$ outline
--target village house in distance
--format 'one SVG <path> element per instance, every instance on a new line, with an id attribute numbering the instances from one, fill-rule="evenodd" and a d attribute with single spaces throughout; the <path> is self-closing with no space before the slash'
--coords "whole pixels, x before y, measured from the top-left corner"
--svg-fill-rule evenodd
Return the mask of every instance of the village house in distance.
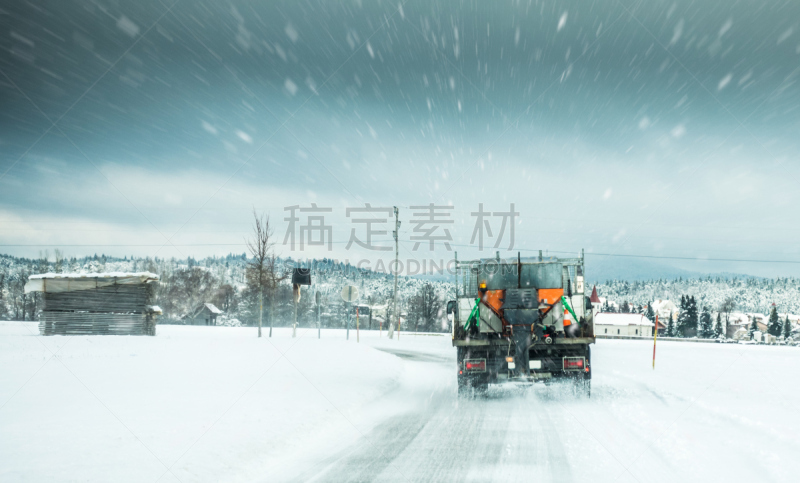
<path id="1" fill-rule="evenodd" d="M 644 314 L 628 313 L 599 313 L 594 317 L 595 334 L 600 335 L 627 336 L 633 336 L 652 337 L 653 333 L 654 323 L 647 318 Z"/>
<path id="2" fill-rule="evenodd" d="M 212 326 L 217 325 L 217 317 L 223 314 L 224 312 L 211 303 L 202 303 L 194 311 L 184 316 L 184 321 L 186 325 L 210 325 Z"/>
<path id="3" fill-rule="evenodd" d="M 670 300 L 657 299 L 646 305 L 635 306 L 626 302 L 618 303 L 599 296 L 595 286 L 591 293 L 592 310 L 597 337 L 653 337 L 653 330 L 658 330 L 658 336 L 669 336 L 668 323 L 677 333 L 672 336 L 691 339 L 700 338 L 725 342 L 783 344 L 796 345 L 800 331 L 800 316 L 784 312 L 779 312 L 775 302 L 771 305 L 769 314 L 746 312 L 738 312 L 731 310 L 707 310 L 706 314 L 710 329 L 704 337 L 699 334 L 702 314 L 698 313 L 698 328 L 690 325 L 680 328 L 682 309 Z"/>

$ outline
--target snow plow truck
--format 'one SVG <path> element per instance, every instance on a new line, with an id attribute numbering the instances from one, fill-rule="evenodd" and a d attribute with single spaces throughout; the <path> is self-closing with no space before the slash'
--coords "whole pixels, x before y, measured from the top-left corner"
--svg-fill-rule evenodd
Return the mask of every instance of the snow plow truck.
<path id="1" fill-rule="evenodd" d="M 591 304 L 584 287 L 584 252 L 577 258 L 544 258 L 540 250 L 538 258 L 500 259 L 499 252 L 496 258 L 471 261 L 456 261 L 456 299 L 447 303 L 447 314 L 452 323 L 452 343 L 457 351 L 457 379 L 459 396 L 469 396 L 486 392 L 490 384 L 548 382 L 559 380 L 572 383 L 578 395 L 590 396 L 592 374 L 590 345 L 595 342 Z"/>

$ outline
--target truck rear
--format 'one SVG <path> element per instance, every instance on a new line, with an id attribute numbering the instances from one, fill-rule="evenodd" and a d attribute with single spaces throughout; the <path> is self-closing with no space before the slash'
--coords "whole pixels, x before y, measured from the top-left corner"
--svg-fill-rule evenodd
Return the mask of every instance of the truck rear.
<path id="1" fill-rule="evenodd" d="M 577 394 L 589 396 L 591 391 L 591 361 L 590 344 L 595 343 L 591 303 L 585 293 L 583 253 L 577 258 L 542 258 L 541 251 L 538 258 L 495 259 L 484 259 L 472 261 L 456 261 L 456 299 L 448 302 L 447 311 L 452 323 L 452 341 L 457 350 L 457 370 L 458 392 L 462 396 L 485 392 L 489 385 L 516 381 L 527 383 L 563 380 L 573 383 Z"/>

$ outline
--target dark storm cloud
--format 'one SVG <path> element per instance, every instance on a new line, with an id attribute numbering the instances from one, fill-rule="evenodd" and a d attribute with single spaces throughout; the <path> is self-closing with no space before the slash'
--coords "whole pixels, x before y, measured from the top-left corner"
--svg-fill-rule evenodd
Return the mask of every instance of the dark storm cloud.
<path id="1" fill-rule="evenodd" d="M 601 122 L 580 134 L 613 143 L 624 136 L 631 117 L 678 119 L 690 109 L 694 122 L 735 124 L 730 114 L 743 119 L 797 73 L 798 57 L 791 34 L 779 44 L 780 36 L 793 30 L 800 8 L 787 2 L 756 9 L 744 3 L 714 2 L 580 3 L 408 2 L 398 16 L 396 3 L 376 2 L 180 2 L 65 116 L 64 126 L 80 145 L 98 149 L 92 154 L 103 155 L 106 147 L 146 158 L 191 154 L 193 150 L 220 146 L 201 127 L 203 120 L 230 135 L 242 129 L 255 139 L 265 139 L 310 95 L 318 95 L 317 110 L 352 121 L 351 113 L 372 104 L 391 105 L 399 132 L 427 122 L 429 102 L 434 104 L 438 115 L 459 125 L 457 103 L 478 108 L 460 117 L 464 127 L 502 121 L 499 111 L 514 120 L 533 102 L 535 113 L 520 120 L 541 120 L 564 129 Z M 161 2 L 114 3 L 57 2 L 44 8 L 22 3 L 4 16 L 8 34 L 2 40 L 6 58 L 2 67 L 51 119 L 57 119 L 166 9 Z M 9 145 L 2 163 L 21 153 L 49 123 L 16 93 L 8 92 L 2 122 Z M 796 118 L 775 114 L 767 120 L 772 129 L 796 127 Z M 338 69 L 381 24 L 388 21 L 347 64 Z M 797 88 L 782 92 L 785 101 L 798 102 Z M 536 104 L 541 92 L 553 81 L 561 82 Z M 677 59 L 666 54 L 658 44 L 672 48 Z M 719 95 L 724 109 L 710 96 Z"/>
<path id="2" fill-rule="evenodd" d="M 579 231 L 573 223 L 553 229 L 548 243 L 626 244 L 628 249 L 691 250 L 696 240 L 639 239 L 630 220 L 650 220 L 655 209 L 661 224 L 718 221 L 732 230 L 786 217 L 795 198 L 768 190 L 767 179 L 787 190 L 798 176 L 800 4 L 792 1 L 762 3 L 718 1 L 690 2 L 406 2 L 398 9 L 399 2 L 179 2 L 166 14 L 169 2 L 80 2 L 18 3 L 5 7 L 0 18 L 0 68 L 44 112 L 44 116 L 1 75 L 0 147 L 1 207 L 7 211 L 79 217 L 143 224 L 143 215 L 179 224 L 192 214 L 189 208 L 139 210 L 119 195 L 137 192 L 126 183 L 125 167 L 172 181 L 173 193 L 155 192 L 142 177 L 149 200 L 191 200 L 199 205 L 222 186 L 259 185 L 274 207 L 308 201 L 308 196 L 326 196 L 339 204 L 361 200 L 403 205 L 436 200 L 467 204 L 479 193 L 528 206 L 528 213 L 561 210 L 592 229 Z M 99 190 L 113 202 L 93 204 L 79 191 Z M 46 114 L 69 138 L 54 129 L 19 159 L 50 125 Z M 293 189 L 299 200 L 279 200 L 271 193 Z M 755 242 L 729 246 L 730 251 L 755 249 Z M 570 179 L 568 194 L 558 191 L 563 179 Z"/>

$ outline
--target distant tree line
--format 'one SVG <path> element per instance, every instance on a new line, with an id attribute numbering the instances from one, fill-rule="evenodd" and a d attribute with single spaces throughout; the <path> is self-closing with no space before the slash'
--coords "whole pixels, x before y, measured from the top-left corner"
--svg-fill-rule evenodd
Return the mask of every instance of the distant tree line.
<path id="1" fill-rule="evenodd" d="M 669 299 L 677 303 L 681 296 L 694 296 L 698 307 L 707 306 L 713 309 L 718 309 L 727 301 L 732 301 L 739 310 L 746 312 L 768 313 L 773 302 L 780 308 L 790 313 L 800 313 L 800 279 L 790 277 L 762 278 L 743 276 L 709 276 L 697 278 L 658 279 L 639 281 L 610 280 L 596 285 L 599 295 L 609 300 L 620 301 L 626 300 L 634 306 L 644 306 L 657 299 Z"/>
<path id="2" fill-rule="evenodd" d="M 262 296 L 265 326 L 271 324 L 278 327 L 291 325 L 294 309 L 292 287 L 286 268 L 295 265 L 294 260 L 279 258 L 272 253 L 266 263 L 269 282 L 261 286 L 258 276 L 253 276 L 255 258 L 242 254 L 231 254 L 221 257 L 175 259 L 128 257 L 121 258 L 102 255 L 67 259 L 57 252 L 55 257 L 44 251 L 37 260 L 0 255 L 0 320 L 37 320 L 42 307 L 42 299 L 39 293 L 24 294 L 24 287 L 31 275 L 52 272 L 58 273 L 77 272 L 91 273 L 112 272 L 152 272 L 160 276 L 155 303 L 161 307 L 163 314 L 159 319 L 159 324 L 184 324 L 187 316 L 204 303 L 212 303 L 224 312 L 220 321 L 238 322 L 244 325 L 257 325 L 259 313 L 259 292 Z M 373 314 L 375 330 L 388 317 L 397 317 L 390 312 L 394 278 L 386 274 L 357 268 L 345 262 L 325 258 L 303 262 L 313 266 L 313 287 L 302 287 L 297 309 L 298 327 L 316 327 L 317 314 L 314 292 L 320 291 L 322 302 L 320 319 L 323 327 L 344 328 L 348 310 L 338 294 L 344 285 L 357 285 L 362 296 L 358 303 L 384 307 Z M 402 330 L 435 331 L 449 331 L 442 308 L 447 297 L 452 298 L 453 287 L 450 283 L 399 276 L 398 307 L 405 321 Z"/>

